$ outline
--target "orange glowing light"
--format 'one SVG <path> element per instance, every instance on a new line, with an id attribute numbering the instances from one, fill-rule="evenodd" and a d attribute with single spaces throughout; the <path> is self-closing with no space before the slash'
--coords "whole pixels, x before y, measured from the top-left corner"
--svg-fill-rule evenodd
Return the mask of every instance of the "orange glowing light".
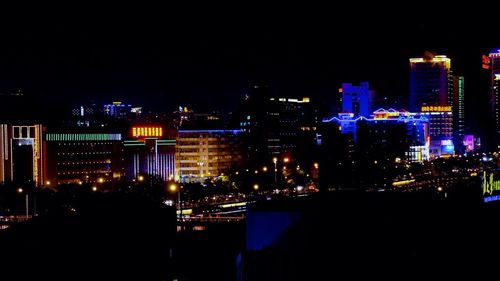
<path id="1" fill-rule="evenodd" d="M 163 134 L 162 129 L 161 127 L 156 127 L 147 126 L 143 127 L 132 127 L 132 136 L 137 138 L 142 137 L 162 137 Z"/>
<path id="2" fill-rule="evenodd" d="M 422 106 L 421 108 L 421 112 L 450 112 L 452 111 L 452 107 L 450 106 Z"/>
<path id="3" fill-rule="evenodd" d="M 490 65 L 491 61 L 489 57 L 485 55 L 482 55 L 482 68 L 485 69 L 489 69 L 490 67 Z"/>

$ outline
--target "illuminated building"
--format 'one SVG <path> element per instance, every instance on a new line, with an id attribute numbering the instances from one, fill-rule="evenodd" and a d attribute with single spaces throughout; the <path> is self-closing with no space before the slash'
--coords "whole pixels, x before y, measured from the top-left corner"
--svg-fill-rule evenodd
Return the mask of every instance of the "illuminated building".
<path id="1" fill-rule="evenodd" d="M 215 177 L 227 172 L 238 167 L 241 162 L 241 130 L 179 130 L 176 142 L 176 179 L 184 182 L 195 181 L 201 181 L 210 177 Z"/>
<path id="2" fill-rule="evenodd" d="M 500 48 L 494 52 L 489 53 L 489 68 L 491 72 L 490 79 L 490 92 L 491 94 L 490 101 L 492 108 L 493 117 L 495 124 L 497 143 L 500 139 L 500 92 L 499 88 L 500 82 Z"/>
<path id="3" fill-rule="evenodd" d="M 496 127 L 496 131 L 497 135 L 500 134 L 500 83 L 500 74 L 497 74 L 492 82 L 492 89 L 494 100 L 494 118 Z"/>
<path id="4" fill-rule="evenodd" d="M 421 106 L 421 112 L 422 116 L 426 116 L 429 121 L 429 127 L 430 145 L 429 149 L 432 156 L 440 156 L 444 154 L 454 154 L 455 150 L 453 140 L 453 125 L 454 127 L 453 119 L 452 106 Z"/>
<path id="5" fill-rule="evenodd" d="M 418 113 L 412 113 L 405 111 L 378 109 L 369 118 L 361 116 L 357 117 L 352 114 L 341 113 L 338 117 L 323 120 L 321 152 L 321 179 L 323 188 L 371 189 L 386 188 L 391 187 L 391 180 L 398 174 L 397 165 L 403 161 L 422 162 L 429 159 L 429 121 L 427 117 Z"/>
<path id="6" fill-rule="evenodd" d="M 178 110 L 174 112 L 173 113 L 174 119 L 173 121 L 175 128 L 179 128 L 184 125 L 184 123 L 188 122 L 191 120 L 194 113 L 192 110 L 190 110 L 186 107 L 179 106 Z"/>
<path id="7" fill-rule="evenodd" d="M 500 133 L 500 94 L 498 89 L 500 77 L 500 49 L 498 49 L 488 55 L 489 60 L 487 64 L 483 64 L 483 69 L 485 65 L 489 66 L 491 72 L 490 79 L 490 88 L 491 94 L 490 101 L 492 106 L 493 116 L 495 123 L 497 137 Z"/>
<path id="8" fill-rule="evenodd" d="M 224 127 L 224 119 L 220 113 L 216 111 L 206 113 L 194 112 L 193 110 L 189 110 L 186 106 L 185 108 L 179 107 L 178 111 L 173 112 L 173 124 L 175 128 L 180 129 L 209 129 L 220 128 Z"/>
<path id="9" fill-rule="evenodd" d="M 32 183 L 36 186 L 40 186 L 44 184 L 44 171 L 46 166 L 43 160 L 45 151 L 42 142 L 43 126 L 38 124 L 30 125 L 22 125 L 0 124 L 0 182 L 14 182 L 22 184 L 28 184 Z"/>
<path id="10" fill-rule="evenodd" d="M 148 175 L 157 176 L 164 180 L 170 180 L 174 178 L 175 174 L 175 146 L 176 142 L 173 136 L 169 136 L 162 126 L 149 124 L 147 125 L 135 125 L 130 128 L 130 135 L 129 139 L 123 142 L 124 150 L 125 177 L 128 179 L 137 178 L 141 175 Z"/>
<path id="11" fill-rule="evenodd" d="M 464 92 L 463 77 L 459 77 L 453 78 L 451 68 L 451 60 L 445 56 L 441 55 L 437 56 L 427 52 L 425 56 L 421 58 L 410 58 L 410 110 L 415 111 L 421 110 L 422 114 L 429 118 L 430 150 L 430 154 L 434 156 L 440 156 L 443 154 L 454 154 L 455 150 L 453 140 L 460 146 L 461 138 L 457 136 L 464 133 Z M 455 136 L 453 133 L 455 126 L 459 130 Z M 458 113 L 456 120 L 454 120 L 453 112 Z"/>
<path id="12" fill-rule="evenodd" d="M 464 152 L 464 147 L 462 142 L 465 134 L 465 105 L 464 82 L 464 76 L 453 76 L 453 102 L 452 106 L 453 120 L 454 124 L 453 125 L 453 141 L 456 147 L 455 148 L 460 152 Z"/>
<path id="13" fill-rule="evenodd" d="M 444 106 L 452 104 L 452 91 L 451 60 L 444 55 L 435 56 L 429 52 L 423 58 L 411 58 L 410 61 L 410 111 L 417 112 L 421 106 Z"/>
<path id="14" fill-rule="evenodd" d="M 475 149 L 475 140 L 474 135 L 464 135 L 463 142 L 463 144 L 465 148 L 465 152 L 473 152 Z"/>
<path id="15" fill-rule="evenodd" d="M 356 117 L 352 114 L 348 114 L 340 113 L 338 116 L 323 120 L 324 123 L 328 123 L 333 122 L 338 124 L 338 129 L 344 134 L 352 134 L 355 141 L 357 140 L 356 132 L 358 128 L 356 124 L 360 121 L 370 122 L 379 124 L 402 123 L 406 125 L 407 129 L 407 136 L 413 144 L 418 144 L 425 145 L 428 132 L 428 118 L 418 113 L 412 113 L 405 111 L 399 111 L 391 108 L 391 109 L 386 110 L 382 108 L 373 112 L 370 119 L 362 116 Z"/>
<path id="16" fill-rule="evenodd" d="M 373 93 L 369 89 L 369 82 L 363 82 L 358 85 L 353 84 L 349 83 L 342 83 L 342 112 L 347 113 L 352 113 L 357 116 L 363 116 L 367 117 L 370 113 L 370 107 Z"/>
<path id="17" fill-rule="evenodd" d="M 384 147 L 381 151 L 389 148 L 388 144 L 393 143 L 393 149 L 400 144 L 404 144 L 404 149 L 397 147 L 397 157 L 406 158 L 411 161 L 420 162 L 428 159 L 429 118 L 426 115 L 404 111 L 391 110 L 379 109 L 373 112 L 371 118 L 367 118 L 362 116 L 356 117 L 352 114 L 341 113 L 336 117 L 328 119 L 322 121 L 325 123 L 332 123 L 336 124 L 336 129 L 342 133 L 351 135 L 353 140 L 356 144 L 361 143 L 375 147 L 377 143 Z M 401 133 L 404 128 L 404 134 Z"/>
<path id="18" fill-rule="evenodd" d="M 114 179 L 118 179 L 122 176 L 121 145 L 122 138 L 121 134 L 111 133 L 104 133 L 90 132 L 86 133 L 76 132 L 50 132 L 45 135 L 46 157 L 47 168 L 46 171 L 46 180 L 56 184 L 109 182 Z"/>
<path id="19" fill-rule="evenodd" d="M 116 101 L 109 104 L 104 105 L 104 114 L 113 118 L 124 118 L 128 117 L 132 114 L 136 115 L 140 115 L 142 112 L 142 108 L 140 107 L 133 107 L 129 104 L 125 104 L 119 101 Z"/>
<path id="20" fill-rule="evenodd" d="M 318 135 L 319 118 L 317 110 L 307 96 L 299 99 L 286 97 L 273 97 L 269 91 L 269 88 L 264 86 L 254 86 L 246 96 L 243 102 L 243 109 L 239 117 L 239 126 L 243 132 L 244 154 L 244 160 L 249 166 L 258 167 L 269 164 L 274 157 L 280 157 L 283 155 L 289 155 L 293 161 L 298 161 L 301 166 L 307 167 L 312 165 L 315 152 L 314 151 Z"/>

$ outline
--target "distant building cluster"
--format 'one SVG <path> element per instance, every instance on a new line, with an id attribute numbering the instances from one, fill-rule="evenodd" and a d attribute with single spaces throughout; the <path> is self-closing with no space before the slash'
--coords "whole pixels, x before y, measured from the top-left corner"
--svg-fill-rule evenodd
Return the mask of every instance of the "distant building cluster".
<path id="1" fill-rule="evenodd" d="M 240 171 L 269 171 L 274 174 L 274 185 L 287 178 L 285 170 L 292 162 L 298 172 L 314 179 L 318 179 L 318 168 L 324 185 L 340 187 L 363 186 L 387 187 L 399 166 L 408 163 L 422 163 L 437 158 L 472 152 L 481 146 L 480 139 L 469 132 L 465 118 L 465 77 L 454 74 L 449 57 L 427 53 L 421 57 L 409 59 L 409 77 L 408 108 L 403 108 L 378 97 L 367 82 L 355 83 L 342 83 L 337 101 L 341 107 L 337 112 L 325 111 L 324 106 L 306 97 L 294 97 L 273 93 L 271 88 L 265 85 L 252 86 L 245 94 L 241 102 L 230 115 L 217 112 L 197 112 L 183 105 L 169 113 L 156 114 L 144 111 L 142 107 L 118 101 L 107 104 L 92 103 L 74 107 L 67 118 L 62 117 L 59 125 L 48 125 L 30 121 L 0 121 L 0 181 L 28 182 L 38 186 L 72 183 L 102 183 L 120 180 L 135 180 L 145 176 L 156 176 L 166 181 L 199 182 Z M 483 68 L 490 73 L 491 107 L 496 126 L 496 134 L 500 135 L 500 51 L 483 56 Z M 9 95 L 10 100 L 24 95 Z M 357 177 L 361 172 L 365 177 Z"/>

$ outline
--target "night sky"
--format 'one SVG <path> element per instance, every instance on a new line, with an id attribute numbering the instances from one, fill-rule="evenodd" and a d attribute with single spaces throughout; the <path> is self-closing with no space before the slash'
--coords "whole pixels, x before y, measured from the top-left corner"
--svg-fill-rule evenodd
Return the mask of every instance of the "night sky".
<path id="1" fill-rule="evenodd" d="M 309 96 L 318 100 L 328 100 L 336 94 L 341 82 L 368 80 L 377 94 L 397 98 L 404 102 L 408 94 L 408 58 L 421 55 L 426 50 L 448 55 L 452 60 L 452 66 L 456 73 L 465 75 L 468 99 L 473 100 L 468 110 L 476 111 L 477 78 L 481 73 L 480 62 L 481 54 L 500 44 L 500 34 L 494 32 L 493 19 L 475 20 L 476 12 L 460 13 L 446 12 L 439 7 L 416 6 L 411 9 L 404 7 L 365 7 L 360 11 L 359 7 L 279 6 L 254 5 L 200 7 L 192 2 L 190 7 L 129 7 L 123 12 L 120 6 L 112 9 L 68 9 L 64 12 L 12 15 L 0 27 L 0 91 L 9 92 L 21 87 L 26 95 L 41 98 L 45 102 L 53 104 L 79 104 L 93 99 L 104 102 L 120 100 L 142 105 L 156 110 L 171 111 L 179 105 L 188 105 L 200 110 L 217 109 L 231 111 L 248 87 L 256 83 L 267 83 L 276 95 L 289 96 Z"/>

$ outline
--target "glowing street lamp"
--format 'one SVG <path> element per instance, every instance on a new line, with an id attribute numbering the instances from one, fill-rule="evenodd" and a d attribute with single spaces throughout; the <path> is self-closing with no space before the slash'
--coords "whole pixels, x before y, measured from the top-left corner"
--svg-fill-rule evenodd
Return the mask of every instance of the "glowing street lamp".
<path id="1" fill-rule="evenodd" d="M 254 184 L 253 187 L 253 189 L 257 191 L 259 189 L 259 185 L 258 184 Z"/>
<path id="2" fill-rule="evenodd" d="M 29 208 L 28 210 L 29 202 L 28 193 L 26 193 L 25 196 L 25 214 L 27 219 L 29 215 Z M 18 188 L 17 191 L 18 193 L 22 194 L 24 190 L 22 189 L 24 188 Z"/>
<path id="3" fill-rule="evenodd" d="M 275 157 L 273 158 L 274 168 L 274 180 L 276 186 L 277 184 L 277 159 L 278 161 L 277 157 Z"/>
<path id="4" fill-rule="evenodd" d="M 144 176 L 140 175 L 138 177 L 138 181 L 142 182 L 143 180 L 144 182 Z"/>
<path id="5" fill-rule="evenodd" d="M 183 218 L 182 209 L 181 194 L 182 186 L 178 186 L 177 184 L 173 183 L 171 184 L 170 184 L 168 188 L 170 192 L 174 192 L 173 193 L 177 192 L 178 200 L 179 218 L 179 219 L 182 223 Z"/>

